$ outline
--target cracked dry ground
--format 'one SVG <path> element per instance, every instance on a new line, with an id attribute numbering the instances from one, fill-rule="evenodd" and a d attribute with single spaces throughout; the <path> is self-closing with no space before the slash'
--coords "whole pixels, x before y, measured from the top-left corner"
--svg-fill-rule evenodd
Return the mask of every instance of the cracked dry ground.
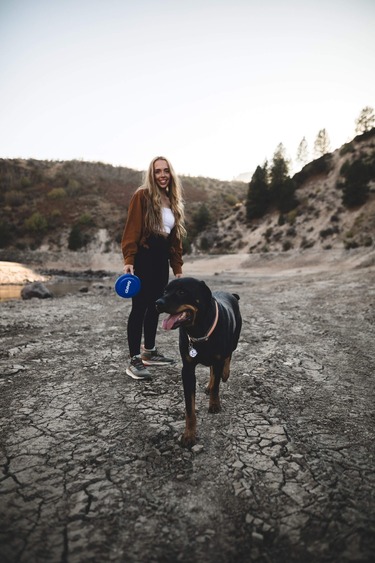
<path id="1" fill-rule="evenodd" d="M 240 293 L 244 327 L 228 383 L 222 386 L 222 413 L 209 416 L 204 386 L 208 378 L 208 368 L 199 367 L 197 396 L 199 444 L 191 451 L 182 449 L 178 440 L 183 427 L 184 410 L 179 361 L 176 367 L 155 368 L 153 383 L 135 382 L 125 375 L 126 343 L 124 324 L 131 304 L 115 296 L 110 279 L 105 288 L 52 300 L 2 303 L 1 307 L 1 394 L 0 559 L 4 562 L 251 562 L 324 562 L 371 561 L 375 550 L 374 401 L 374 270 L 364 269 L 344 273 L 227 279 L 220 275 L 206 278 L 212 289 L 225 289 Z M 158 342 L 162 350 L 178 357 L 177 333 L 160 332 Z"/>

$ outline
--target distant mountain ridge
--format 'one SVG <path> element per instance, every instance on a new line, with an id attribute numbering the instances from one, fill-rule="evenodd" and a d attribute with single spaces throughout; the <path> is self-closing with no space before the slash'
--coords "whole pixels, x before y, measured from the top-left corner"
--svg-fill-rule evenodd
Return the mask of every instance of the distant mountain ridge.
<path id="1" fill-rule="evenodd" d="M 9 250 L 46 249 L 53 251 L 68 248 L 72 232 L 76 237 L 74 250 L 83 249 L 95 238 L 103 239 L 103 231 L 106 232 L 106 250 L 118 248 L 126 218 L 127 207 L 132 194 L 142 183 L 143 173 L 128 168 L 81 161 L 46 161 L 15 159 L 0 159 L 0 248 Z M 247 187 L 243 182 L 227 182 L 209 178 L 182 176 L 188 230 L 192 232 L 194 216 L 202 205 L 210 209 L 210 217 L 219 217 L 230 210 L 232 206 L 245 198 Z"/>
<path id="2" fill-rule="evenodd" d="M 249 183 L 252 177 L 252 173 L 250 172 L 245 172 L 238 175 L 234 178 L 234 181 L 239 181 Z"/>
<path id="3" fill-rule="evenodd" d="M 350 248 L 373 245 L 375 241 L 375 173 L 369 185 L 369 195 L 364 205 L 349 209 L 342 204 L 342 165 L 358 160 L 365 161 L 375 170 L 375 129 L 359 136 L 332 153 L 305 166 L 294 178 L 298 185 L 297 191 L 298 207 L 282 217 L 275 209 L 258 220 L 246 221 L 247 183 L 239 181 L 226 182 L 204 177 L 182 177 L 186 207 L 187 228 L 189 236 L 185 246 L 186 252 L 233 253 L 259 253 L 309 249 Z M 118 253 L 128 203 L 133 192 L 142 182 L 142 172 L 123 167 L 80 161 L 46 161 L 14 159 L 0 159 L 0 259 L 17 261 L 29 251 L 58 253 L 79 251 L 103 254 L 111 252 Z"/>

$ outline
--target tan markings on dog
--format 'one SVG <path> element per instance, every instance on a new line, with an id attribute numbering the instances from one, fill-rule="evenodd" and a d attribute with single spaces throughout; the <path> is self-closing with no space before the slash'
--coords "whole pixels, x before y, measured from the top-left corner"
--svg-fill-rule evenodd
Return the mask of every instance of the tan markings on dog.
<path id="1" fill-rule="evenodd" d="M 221 410 L 220 398 L 218 393 L 214 395 L 212 391 L 210 392 L 209 405 L 208 412 L 211 413 L 216 414 L 214 413 L 219 413 Z"/>
<path id="2" fill-rule="evenodd" d="M 209 387 L 210 385 L 209 394 L 209 405 L 208 412 L 211 413 L 216 413 L 220 412 L 221 409 L 219 393 L 219 389 L 218 387 L 215 391 L 215 384 L 214 386 L 215 381 L 213 368 L 214 367 L 210 366 L 210 378 Z"/>
<path id="3" fill-rule="evenodd" d="M 183 311 L 191 311 L 193 315 L 193 320 L 192 318 L 191 324 L 194 324 L 195 322 L 196 315 L 198 311 L 198 308 L 193 306 L 194 305 L 190 305 L 186 304 L 188 305 L 183 305 L 182 308 Z M 179 309 L 178 313 L 180 311 L 180 307 Z"/>
<path id="4" fill-rule="evenodd" d="M 175 315 L 181 313 L 181 315 L 186 314 L 189 310 L 192 314 L 192 318 L 190 322 L 192 326 L 195 322 L 196 315 L 198 311 L 198 308 L 190 304 L 182 304 L 174 311 L 173 312 L 169 311 L 170 315 Z"/>
<path id="5" fill-rule="evenodd" d="M 196 440 L 196 425 L 195 402 L 195 397 L 193 392 L 191 399 L 191 413 L 186 412 L 186 424 L 184 432 L 181 440 L 184 447 L 189 447 L 195 444 Z"/>
<path id="6" fill-rule="evenodd" d="M 228 380 L 230 373 L 230 368 L 231 356 L 230 356 L 225 359 L 225 360 L 222 377 L 222 381 L 225 382 Z"/>
<path id="7" fill-rule="evenodd" d="M 214 380 L 213 369 L 211 365 L 210 370 L 210 376 L 209 381 L 205 389 L 205 392 L 207 395 L 210 394 L 210 393 L 213 388 L 214 384 Z"/>
<path id="8" fill-rule="evenodd" d="M 188 310 L 190 310 L 195 314 L 196 314 L 198 309 L 192 305 L 190 304 L 182 304 L 175 310 L 173 314 L 178 314 L 176 313 L 184 312 Z"/>

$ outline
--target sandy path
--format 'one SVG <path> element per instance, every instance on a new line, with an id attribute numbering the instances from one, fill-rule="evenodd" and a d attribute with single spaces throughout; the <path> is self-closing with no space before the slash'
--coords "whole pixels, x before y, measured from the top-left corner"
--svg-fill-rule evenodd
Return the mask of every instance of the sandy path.
<path id="1" fill-rule="evenodd" d="M 14 262 L 0 262 L 0 285 L 17 284 L 22 284 L 30 282 L 39 281 L 44 281 L 48 278 L 39 274 L 32 269 L 25 265 Z"/>

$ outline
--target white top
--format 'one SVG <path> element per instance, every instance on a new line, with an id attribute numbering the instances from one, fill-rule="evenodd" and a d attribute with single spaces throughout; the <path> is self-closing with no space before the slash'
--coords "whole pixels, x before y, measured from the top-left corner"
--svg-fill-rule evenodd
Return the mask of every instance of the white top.
<path id="1" fill-rule="evenodd" d="M 163 207 L 162 210 L 162 216 L 164 231 L 165 233 L 170 234 L 171 231 L 175 224 L 175 219 L 172 210 L 169 208 Z"/>

